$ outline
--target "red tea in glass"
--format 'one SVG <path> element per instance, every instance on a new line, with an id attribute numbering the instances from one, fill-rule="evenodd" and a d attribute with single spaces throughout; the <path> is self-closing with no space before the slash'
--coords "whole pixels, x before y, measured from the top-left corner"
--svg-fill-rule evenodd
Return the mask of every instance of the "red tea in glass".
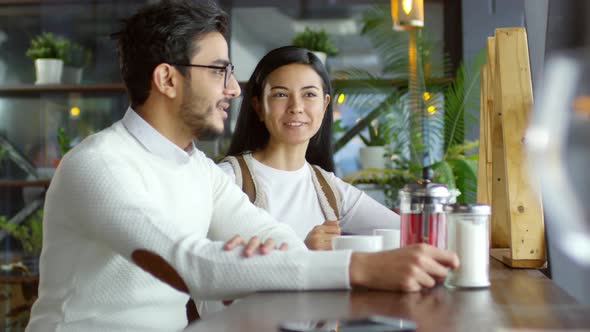
<path id="1" fill-rule="evenodd" d="M 423 168 L 423 180 L 407 184 L 399 193 L 400 201 L 400 210 L 401 222 L 400 231 L 401 235 L 400 244 L 401 247 L 418 243 L 426 243 L 439 248 L 446 248 L 446 215 L 444 211 L 444 206 L 449 202 L 450 194 L 446 186 L 431 182 L 432 173 L 429 168 Z"/>
<path id="2" fill-rule="evenodd" d="M 401 247 L 418 243 L 426 243 L 441 248 L 446 248 L 446 215 L 443 213 L 428 214 L 428 226 L 426 230 L 424 228 L 423 217 L 423 213 L 409 213 L 405 214 L 401 213 L 401 227 L 400 231 L 401 235 L 400 244 Z"/>

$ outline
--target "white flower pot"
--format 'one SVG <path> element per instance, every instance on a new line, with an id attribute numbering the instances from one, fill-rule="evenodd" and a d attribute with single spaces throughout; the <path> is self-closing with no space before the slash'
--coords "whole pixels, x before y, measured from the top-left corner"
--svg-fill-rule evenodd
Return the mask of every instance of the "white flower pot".
<path id="1" fill-rule="evenodd" d="M 64 66 L 63 69 L 61 80 L 64 83 L 74 84 L 78 84 L 81 83 L 83 71 L 83 68 L 79 67 Z"/>
<path id="2" fill-rule="evenodd" d="M 35 84 L 57 84 L 61 82 L 61 77 L 63 69 L 63 60 L 59 59 L 36 59 L 35 62 L 36 75 L 36 79 Z"/>
<path id="3" fill-rule="evenodd" d="M 325 52 L 313 51 L 311 52 L 318 57 L 321 61 L 324 66 L 326 65 L 327 54 Z"/>
<path id="4" fill-rule="evenodd" d="M 385 155 L 384 157 L 386 151 L 384 146 L 366 146 L 360 148 L 360 161 L 362 169 L 377 168 L 385 168 Z"/>

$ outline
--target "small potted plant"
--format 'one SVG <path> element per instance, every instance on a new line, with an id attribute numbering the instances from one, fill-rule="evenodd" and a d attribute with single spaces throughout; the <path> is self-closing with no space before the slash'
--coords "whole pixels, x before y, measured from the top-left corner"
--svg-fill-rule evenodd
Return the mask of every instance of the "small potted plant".
<path id="1" fill-rule="evenodd" d="M 57 131 L 57 140 L 59 147 L 59 158 L 55 159 L 54 162 L 54 168 L 57 168 L 60 162 L 62 157 L 72 148 L 72 141 L 71 137 L 67 135 L 65 129 L 60 127 Z"/>
<path id="2" fill-rule="evenodd" d="M 4 177 L 5 173 L 6 164 L 5 160 L 7 159 L 7 151 L 4 147 L 0 146 L 0 178 Z"/>
<path id="3" fill-rule="evenodd" d="M 30 48 L 26 51 L 26 55 L 35 61 L 36 77 L 35 84 L 45 84 L 60 83 L 63 67 L 63 62 L 67 48 L 69 47 L 69 41 L 63 38 L 55 36 L 53 33 L 47 32 L 32 38 Z"/>
<path id="4" fill-rule="evenodd" d="M 385 162 L 386 146 L 391 142 L 392 126 L 384 119 L 375 119 L 367 125 L 368 135 L 359 134 L 359 136 L 366 146 L 360 149 L 360 161 L 362 169 L 367 169 L 374 168 L 381 169 L 385 168 Z"/>
<path id="5" fill-rule="evenodd" d="M 13 223 L 7 220 L 4 216 L 0 216 L 0 229 L 12 237 L 20 242 L 23 252 L 23 261 L 25 261 L 38 258 L 41 252 L 42 244 L 42 226 L 43 210 L 38 209 L 20 224 Z M 26 265 L 29 273 L 36 273 L 36 268 L 34 265 L 28 266 L 30 264 L 25 264 Z"/>
<path id="6" fill-rule="evenodd" d="M 291 43 L 295 46 L 306 48 L 314 53 L 325 64 L 327 56 L 332 55 L 336 55 L 338 52 L 338 50 L 333 43 L 329 38 L 327 32 L 324 30 L 313 30 L 309 27 L 305 27 L 304 31 L 297 33 Z"/>
<path id="7" fill-rule="evenodd" d="M 21 294 L 26 303 L 17 307 L 11 308 L 10 312 L 6 314 L 8 324 L 18 326 L 22 319 L 26 323 L 28 317 L 18 314 L 21 312 L 26 312 L 30 311 L 30 307 L 38 295 L 39 273 L 39 259 L 42 247 L 42 229 L 43 209 L 38 209 L 19 224 L 7 220 L 4 216 L 0 216 L 0 230 L 5 232 L 20 243 L 22 248 L 22 255 L 14 261 L 0 262 L 0 276 L 7 277 L 10 282 L 20 284 Z"/>
<path id="8" fill-rule="evenodd" d="M 83 68 L 90 63 L 91 59 L 91 55 L 90 51 L 85 48 L 81 45 L 74 42 L 70 42 L 67 47 L 64 59 L 64 65 L 62 77 L 62 83 L 68 83 L 77 84 L 81 83 L 82 78 Z"/>

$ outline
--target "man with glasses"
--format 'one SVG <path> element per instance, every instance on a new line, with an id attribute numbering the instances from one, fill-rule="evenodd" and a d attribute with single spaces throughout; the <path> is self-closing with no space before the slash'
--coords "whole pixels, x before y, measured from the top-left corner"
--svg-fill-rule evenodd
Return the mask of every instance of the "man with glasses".
<path id="1" fill-rule="evenodd" d="M 454 254 L 427 246 L 376 253 L 352 253 L 348 251 L 307 252 L 304 244 L 288 226 L 277 222 L 266 212 L 251 205 L 247 197 L 218 167 L 193 145 L 192 140 L 222 133 L 230 101 L 241 93 L 238 83 L 233 75 L 225 37 L 227 17 L 214 3 L 188 1 L 166 1 L 145 7 L 126 21 L 118 37 L 122 77 L 128 89 L 131 105 L 122 120 L 86 139 L 64 156 L 47 193 L 44 218 L 44 241 L 41 259 L 39 297 L 33 307 L 27 331 L 180 331 L 187 323 L 184 307 L 189 295 L 202 300 L 233 299 L 255 291 L 276 290 L 346 289 L 356 286 L 384 289 L 417 290 L 434 285 L 434 280 L 444 278 L 448 267 L 455 268 L 459 262 Z M 247 257 L 264 241 L 260 254 L 246 259 L 240 250 L 231 250 L 241 239 L 229 240 L 225 251 L 222 244 L 236 234 L 253 239 L 245 249 Z M 274 241 L 289 244 L 289 251 L 272 251 Z"/>

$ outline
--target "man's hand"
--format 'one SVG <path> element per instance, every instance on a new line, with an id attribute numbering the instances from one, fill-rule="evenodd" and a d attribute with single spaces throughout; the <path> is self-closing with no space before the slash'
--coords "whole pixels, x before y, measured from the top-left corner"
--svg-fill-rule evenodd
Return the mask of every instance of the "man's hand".
<path id="1" fill-rule="evenodd" d="M 266 255 L 274 250 L 276 246 L 274 240 L 269 238 L 263 244 L 257 236 L 252 237 L 247 244 L 245 242 L 241 236 L 237 235 L 228 240 L 224 245 L 224 250 L 229 251 L 234 249 L 239 246 L 245 246 L 242 254 L 246 257 L 250 257 L 257 252 L 262 255 Z M 282 243 L 278 249 L 284 251 L 288 249 L 288 243 Z M 232 304 L 235 300 L 223 300 L 222 302 L 224 306 L 228 306 Z"/>
<path id="2" fill-rule="evenodd" d="M 326 220 L 323 224 L 315 226 L 308 234 L 304 242 L 307 247 L 312 250 L 332 250 L 331 241 L 332 238 L 341 234 L 340 228 L 338 222 L 339 221 Z"/>
<path id="3" fill-rule="evenodd" d="M 353 253 L 349 269 L 351 283 L 352 287 L 359 286 L 375 289 L 406 291 L 410 292 L 433 287 L 437 281 L 442 280 L 446 277 L 448 269 L 456 269 L 459 265 L 459 260 L 456 254 L 450 251 L 436 248 L 426 244 L 417 244 L 399 249 L 372 253 Z"/>
<path id="4" fill-rule="evenodd" d="M 238 235 L 236 235 L 226 242 L 223 247 L 225 251 L 230 251 L 234 249 L 239 246 L 245 246 L 243 252 L 243 257 L 250 257 L 257 252 L 261 255 L 265 255 L 273 251 L 276 246 L 274 240 L 269 238 L 263 244 L 257 236 L 252 237 L 246 244 L 242 237 Z M 282 243 L 278 249 L 284 251 L 288 249 L 288 243 Z"/>

